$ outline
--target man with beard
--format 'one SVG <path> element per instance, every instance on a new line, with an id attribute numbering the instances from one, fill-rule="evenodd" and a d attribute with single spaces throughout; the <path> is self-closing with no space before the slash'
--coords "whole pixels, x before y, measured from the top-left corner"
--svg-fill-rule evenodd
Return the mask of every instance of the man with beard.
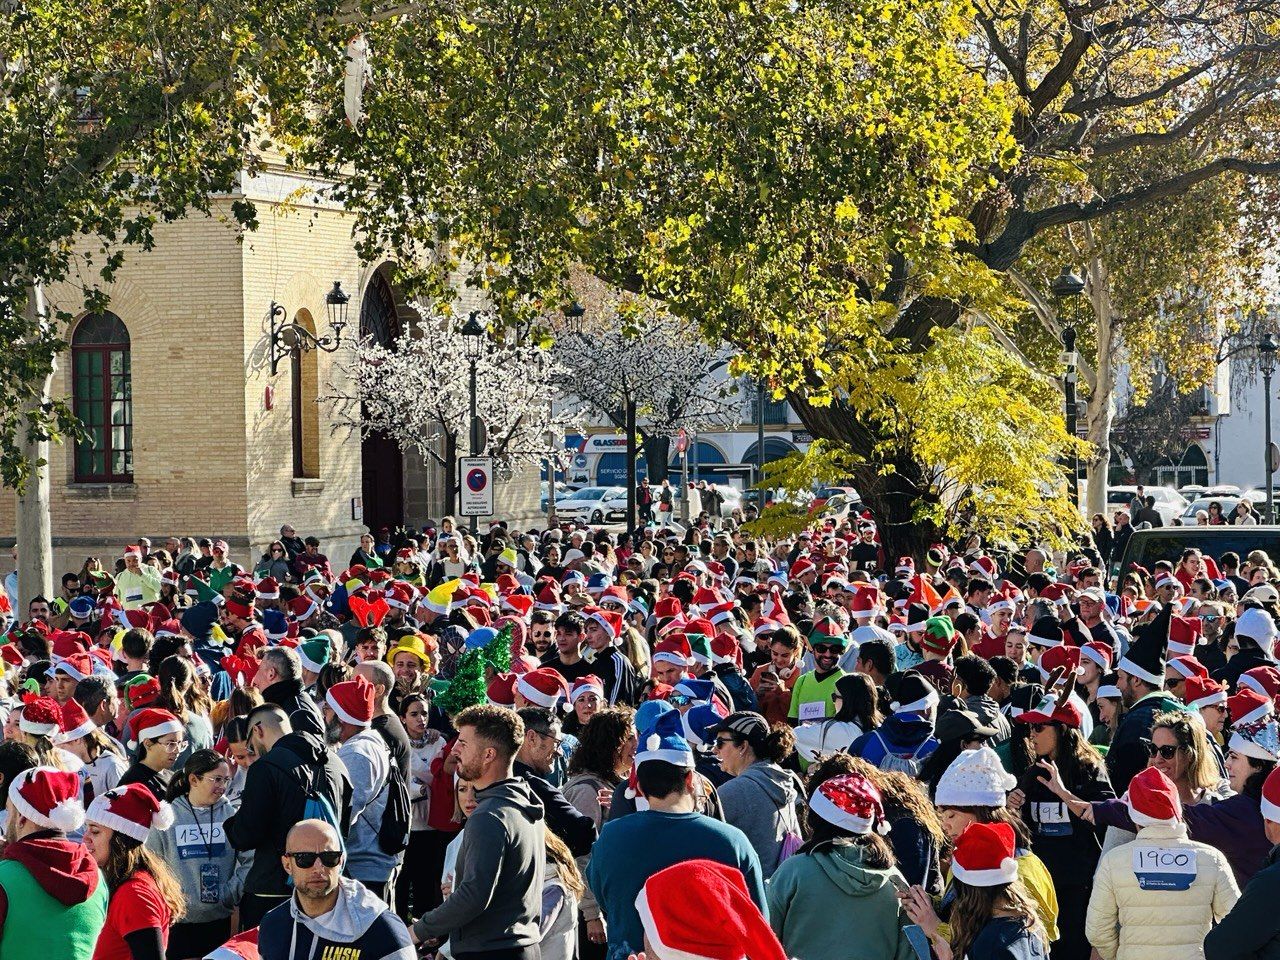
<path id="1" fill-rule="evenodd" d="M 425 914 L 411 928 L 415 942 L 438 941 L 447 936 L 454 956 L 518 960 L 536 960 L 539 956 L 542 881 L 545 869 L 544 808 L 525 781 L 514 775 L 514 759 L 525 738 L 524 724 L 515 712 L 484 704 L 463 709 L 454 722 L 459 734 L 452 750 L 459 756 L 458 777 L 474 784 L 478 805 L 467 820 L 457 861 L 453 892 L 443 904 Z"/>
<path id="2" fill-rule="evenodd" d="M 821 618 L 814 626 L 809 638 L 809 645 L 816 668 L 811 672 L 802 674 L 794 683 L 788 715 L 789 722 L 794 726 L 829 718 L 835 714 L 832 697 L 836 682 L 845 674 L 837 665 L 848 641 L 839 623 L 831 618 Z"/>

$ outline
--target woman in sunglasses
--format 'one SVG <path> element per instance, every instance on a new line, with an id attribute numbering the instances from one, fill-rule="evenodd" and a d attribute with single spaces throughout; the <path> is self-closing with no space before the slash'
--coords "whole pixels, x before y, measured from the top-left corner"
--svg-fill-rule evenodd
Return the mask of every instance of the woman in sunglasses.
<path id="1" fill-rule="evenodd" d="M 1052 960 L 1088 960 L 1092 948 L 1083 934 L 1092 878 L 1102 851 L 1098 832 L 1092 825 L 1072 814 L 1066 803 L 1048 789 L 1041 765 L 1034 765 L 1021 777 L 1021 816 L 1030 829 L 1032 850 L 1044 862 L 1053 880 L 1058 900 L 1060 939 L 1052 945 Z M 1071 792 L 1092 802 L 1115 797 L 1102 756 L 1080 733 L 1082 717 L 1071 697 L 1072 679 L 1055 696 L 1049 695 L 1036 710 L 1023 714 L 1020 719 L 1028 726 L 1032 754 L 1040 761 L 1054 763 Z"/>
<path id="2" fill-rule="evenodd" d="M 1205 802 L 1183 807 L 1183 815 L 1191 839 L 1213 846 L 1225 854 L 1240 889 L 1264 866 L 1272 846 L 1266 836 L 1261 810 L 1262 784 L 1280 760 L 1280 729 L 1270 712 L 1271 704 L 1263 695 L 1247 689 L 1232 697 L 1229 703 L 1234 729 L 1228 742 L 1227 767 L 1235 794 L 1215 802 Z M 1071 808 L 1072 814 L 1101 826 L 1114 826 L 1136 833 L 1136 827 L 1123 801 L 1087 802 L 1066 789 L 1053 764 L 1042 764 L 1048 776 L 1045 784 Z"/>
<path id="3" fill-rule="evenodd" d="M 168 798 L 174 814 L 174 829 L 150 831 L 145 846 L 163 860 L 175 876 L 188 906 L 182 920 L 170 927 L 168 955 L 181 958 L 203 956 L 223 943 L 229 937 L 232 908 L 238 903 L 252 854 L 239 854 L 228 844 L 222 825 L 236 810 L 224 797 L 233 772 L 228 760 L 213 750 L 198 750 L 191 755 L 171 783 Z"/>

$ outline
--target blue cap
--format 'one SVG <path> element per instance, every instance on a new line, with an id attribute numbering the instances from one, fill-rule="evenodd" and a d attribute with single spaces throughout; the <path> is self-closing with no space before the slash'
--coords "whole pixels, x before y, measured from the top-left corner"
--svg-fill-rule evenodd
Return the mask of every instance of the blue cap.
<path id="1" fill-rule="evenodd" d="M 649 760 L 661 760 L 673 765 L 694 768 L 694 756 L 691 748 L 683 733 L 683 717 L 675 710 L 659 714 L 652 728 L 639 734 L 639 747 L 635 759 L 637 766 Z"/>
<path id="2" fill-rule="evenodd" d="M 487 626 L 482 626 L 470 632 L 465 641 L 465 649 L 472 650 L 482 648 L 497 637 L 498 633 L 494 628 Z"/>

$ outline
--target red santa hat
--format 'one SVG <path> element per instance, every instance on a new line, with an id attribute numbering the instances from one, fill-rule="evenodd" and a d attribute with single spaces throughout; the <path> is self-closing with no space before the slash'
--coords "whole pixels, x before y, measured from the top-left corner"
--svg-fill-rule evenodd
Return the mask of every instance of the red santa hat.
<path id="1" fill-rule="evenodd" d="M 371 727 L 375 706 L 375 688 L 363 675 L 356 675 L 353 679 L 335 684 L 326 692 L 326 702 L 340 720 L 349 725 L 365 728 Z"/>
<path id="2" fill-rule="evenodd" d="M 166 710 L 148 707 L 140 710 L 130 718 L 129 725 L 133 732 L 132 742 L 138 743 L 172 734 L 182 734 L 186 729 L 177 716 Z"/>
<path id="3" fill-rule="evenodd" d="M 1244 687 L 1255 690 L 1273 700 L 1280 694 L 1280 670 L 1272 666 L 1259 666 L 1246 671 L 1239 677 L 1237 689 Z"/>
<path id="4" fill-rule="evenodd" d="M 693 658 L 691 646 L 686 635 L 681 632 L 674 632 L 666 636 L 656 644 L 652 657 L 653 662 L 664 662 L 686 667 L 693 663 Z"/>
<path id="5" fill-rule="evenodd" d="M 549 709 L 553 709 L 558 701 L 568 696 L 569 691 L 565 678 L 552 668 L 544 667 L 519 676 L 516 681 L 515 690 L 527 700 L 537 706 Z"/>
<path id="6" fill-rule="evenodd" d="M 503 598 L 501 605 L 501 609 L 523 619 L 527 619 L 531 612 L 534 605 L 534 598 L 526 594 L 511 594 Z"/>
<path id="7" fill-rule="evenodd" d="M 861 774 L 846 774 L 823 782 L 810 800 L 810 810 L 827 822 L 847 832 L 858 835 L 865 835 L 874 832 L 887 833 L 889 825 L 886 819 L 881 795 L 878 789 Z"/>
<path id="8" fill-rule="evenodd" d="M 60 722 L 60 730 L 54 741 L 58 743 L 66 743 L 81 738 L 98 727 L 89 717 L 83 706 L 71 696 L 62 706 Z"/>
<path id="9" fill-rule="evenodd" d="M 869 619 L 875 616 L 878 604 L 878 590 L 872 586 L 863 586 L 856 591 L 850 606 L 850 615 L 858 619 Z"/>
<path id="10" fill-rule="evenodd" d="M 1207 677 L 1192 676 L 1188 678 L 1184 686 L 1184 694 L 1187 706 L 1191 709 L 1198 710 L 1203 707 L 1227 703 L 1228 698 L 1225 686 L 1217 681 Z"/>
<path id="11" fill-rule="evenodd" d="M 575 704 L 579 697 L 589 693 L 595 693 L 602 702 L 605 697 L 603 682 L 600 678 L 594 675 L 587 675 L 580 678 L 573 683 L 570 693 L 570 702 Z"/>
<path id="12" fill-rule="evenodd" d="M 1260 691 L 1252 688 L 1242 686 L 1227 701 L 1229 715 L 1233 726 L 1242 726 L 1252 724 L 1263 720 L 1274 712 L 1273 700 Z"/>
<path id="13" fill-rule="evenodd" d="M 1270 772 L 1264 782 L 1260 804 L 1262 816 L 1267 820 L 1276 823 L 1280 823 L 1280 766 Z"/>
<path id="14" fill-rule="evenodd" d="M 802 556 L 793 561 L 788 571 L 789 579 L 797 579 L 816 570 L 815 564 L 808 558 Z"/>
<path id="15" fill-rule="evenodd" d="M 714 605 L 706 611 L 706 618 L 714 625 L 718 625 L 727 621 L 733 621 L 733 612 L 737 605 L 736 602 L 731 601 Z"/>
<path id="16" fill-rule="evenodd" d="M 278 581 L 273 577 L 269 576 L 265 576 L 256 583 L 254 594 L 257 600 L 275 600 L 280 598 L 280 586 Z"/>
<path id="17" fill-rule="evenodd" d="M 1168 660 L 1167 666 L 1176 671 L 1183 679 L 1188 679 L 1194 676 L 1205 678 L 1209 676 L 1207 668 L 1194 657 L 1189 655 L 1184 655 Z"/>
<path id="18" fill-rule="evenodd" d="M 1131 819 L 1140 827 L 1153 826 L 1173 826 L 1182 820 L 1182 806 L 1177 788 L 1167 776 L 1155 767 L 1146 767 L 1131 779 L 1124 800 L 1128 807 Z"/>
<path id="19" fill-rule="evenodd" d="M 140 561 L 142 558 L 141 547 L 135 544 L 126 546 L 122 554 L 122 559 L 127 560 L 131 558 L 136 559 Z M 225 550 L 225 545 L 223 549 Z"/>
<path id="20" fill-rule="evenodd" d="M 310 619 L 318 610 L 318 604 L 310 595 L 301 595 L 291 600 L 288 605 L 290 615 L 296 623 Z"/>
<path id="21" fill-rule="evenodd" d="M 667 596 L 657 601 L 654 606 L 653 614 L 654 618 L 660 620 L 680 616 L 683 611 L 681 602 L 677 597 L 671 596 Z"/>
<path id="22" fill-rule="evenodd" d="M 258 947 L 258 926 L 245 932 L 238 934 L 222 945 L 206 954 L 204 960 L 260 960 L 260 955 Z"/>
<path id="23" fill-rule="evenodd" d="M 1037 668 L 1043 680 L 1047 679 L 1053 670 L 1060 668 L 1066 673 L 1078 671 L 1082 648 L 1063 646 L 1048 647 L 1040 656 L 1037 661 Z"/>
<path id="24" fill-rule="evenodd" d="M 558 612 L 562 609 L 560 588 L 553 580 L 544 584 L 538 592 L 534 607 L 536 609 Z"/>
<path id="25" fill-rule="evenodd" d="M 1081 656 L 1095 663 L 1104 674 L 1110 673 L 1114 655 L 1113 650 L 1109 644 L 1101 641 L 1090 641 L 1079 648 Z"/>
<path id="26" fill-rule="evenodd" d="M 1198 618 L 1189 618 L 1178 616 L 1171 616 L 1169 638 L 1167 648 L 1170 655 L 1187 656 L 1193 654 L 1203 629 L 1202 621 Z"/>
<path id="27" fill-rule="evenodd" d="M 57 662 L 54 667 L 54 671 L 60 671 L 78 682 L 85 679 L 93 673 L 95 658 L 86 652 L 72 654 Z"/>
<path id="28" fill-rule="evenodd" d="M 18 814 L 45 828 L 71 834 L 84 824 L 85 812 L 81 799 L 81 782 L 78 774 L 45 766 L 38 766 L 23 771 L 15 776 L 9 788 L 9 798 Z"/>
<path id="29" fill-rule="evenodd" d="M 80 631 L 58 631 L 51 635 L 51 659 L 55 662 L 77 653 L 87 652 L 92 645 L 88 635 Z"/>
<path id="30" fill-rule="evenodd" d="M 613 610 L 604 610 L 595 606 L 587 606 L 582 609 L 583 616 L 589 621 L 593 621 L 600 625 L 611 638 L 615 644 L 621 635 L 623 624 L 623 615 Z"/>
<path id="31" fill-rule="evenodd" d="M 737 640 L 732 634 L 721 633 L 712 638 L 710 646 L 712 664 L 730 664 L 741 665 L 741 648 Z"/>
<path id="32" fill-rule="evenodd" d="M 391 584 L 382 596 L 389 607 L 407 612 L 414 598 L 414 590 L 407 584 L 398 581 Z"/>
<path id="33" fill-rule="evenodd" d="M 489 705 L 504 708 L 513 709 L 515 702 L 515 685 L 518 679 L 518 675 L 512 671 L 495 675 L 486 687 L 486 699 Z"/>
<path id="34" fill-rule="evenodd" d="M 52 737 L 61 730 L 61 709 L 55 699 L 27 694 L 23 697 L 23 706 L 20 727 L 23 732 L 33 735 Z"/>
<path id="35" fill-rule="evenodd" d="M 968 825 L 956 839 L 953 852 L 952 865 L 952 876 L 971 886 L 986 887 L 1009 884 L 1018 878 L 1018 868 L 1015 856 L 1015 835 L 1012 827 L 1005 823 L 985 823 L 975 822 Z"/>
<path id="36" fill-rule="evenodd" d="M 776 936 L 750 897 L 741 871 L 709 860 L 686 860 L 666 868 L 649 877 L 636 899 L 636 907 L 644 932 L 650 960 L 786 960 L 786 955 Z"/>
<path id="37" fill-rule="evenodd" d="M 133 783 L 126 786 L 118 786 L 96 797 L 88 809 L 87 819 L 91 822 L 104 826 L 123 834 L 141 843 L 146 841 L 149 833 L 153 828 L 161 831 L 169 829 L 175 821 L 171 806 L 157 799 L 147 787 L 140 783 Z"/>

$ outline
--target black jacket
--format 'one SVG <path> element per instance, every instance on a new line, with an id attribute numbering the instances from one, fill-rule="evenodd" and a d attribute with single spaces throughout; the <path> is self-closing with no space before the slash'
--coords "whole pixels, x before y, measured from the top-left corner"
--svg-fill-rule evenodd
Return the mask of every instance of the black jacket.
<path id="1" fill-rule="evenodd" d="M 304 818 L 308 785 L 315 781 L 316 791 L 328 799 L 340 821 L 342 836 L 347 836 L 350 823 L 352 787 L 346 770 L 336 753 L 328 750 L 321 738 L 306 732 L 297 731 L 282 736 L 268 753 L 248 768 L 238 812 L 224 823 L 227 839 L 236 850 L 255 852 L 254 861 L 246 879 L 245 894 L 287 895 L 290 891 L 280 859 L 285 850 L 286 835 L 291 827 Z"/>
<path id="2" fill-rule="evenodd" d="M 545 811 L 547 827 L 565 842 L 572 854 L 576 857 L 588 854 L 597 837 L 597 830 L 593 819 L 581 813 L 565 798 L 560 790 L 542 777 L 531 767 L 517 760 L 514 765 L 515 776 L 524 780 L 541 802 Z"/>
<path id="3" fill-rule="evenodd" d="M 1157 713 L 1183 709 L 1182 704 L 1167 693 L 1158 691 L 1156 696 L 1149 696 L 1136 703 L 1122 718 L 1112 739 L 1106 758 L 1106 764 L 1111 785 L 1116 795 L 1123 795 L 1132 777 L 1148 765 L 1149 757 L 1146 744 L 1150 741 L 1154 718 Z"/>
<path id="4" fill-rule="evenodd" d="M 1280 898 L 1280 847 L 1274 847 L 1268 856 L 1264 868 L 1250 879 L 1232 910 L 1207 934 L 1204 944 L 1205 960 L 1280 960 L 1280 916 L 1275 907 Z"/>
<path id="5" fill-rule="evenodd" d="M 1049 791 L 1044 781 L 1030 770 L 1022 777 L 1026 799 L 1021 810 L 1021 815 L 1032 836 L 1032 850 L 1044 863 L 1056 885 L 1090 885 L 1101 853 L 1100 830 L 1070 813 L 1065 804 Z M 1104 766 L 1100 765 L 1094 770 L 1084 769 L 1066 785 L 1075 795 L 1090 802 L 1111 799 L 1115 796 Z"/>
<path id="6" fill-rule="evenodd" d="M 1247 671 L 1262 666 L 1276 666 L 1278 662 L 1251 645 L 1248 649 L 1242 649 L 1237 653 L 1220 669 L 1213 673 L 1214 679 L 1226 684 L 1231 693 L 1235 693 L 1240 676 Z"/>
<path id="7" fill-rule="evenodd" d="M 301 679 L 290 681 L 279 681 L 267 687 L 263 692 L 264 702 L 280 707 L 287 713 L 294 731 L 311 733 L 323 741 L 325 728 L 322 712 L 316 702 L 303 690 Z"/>

